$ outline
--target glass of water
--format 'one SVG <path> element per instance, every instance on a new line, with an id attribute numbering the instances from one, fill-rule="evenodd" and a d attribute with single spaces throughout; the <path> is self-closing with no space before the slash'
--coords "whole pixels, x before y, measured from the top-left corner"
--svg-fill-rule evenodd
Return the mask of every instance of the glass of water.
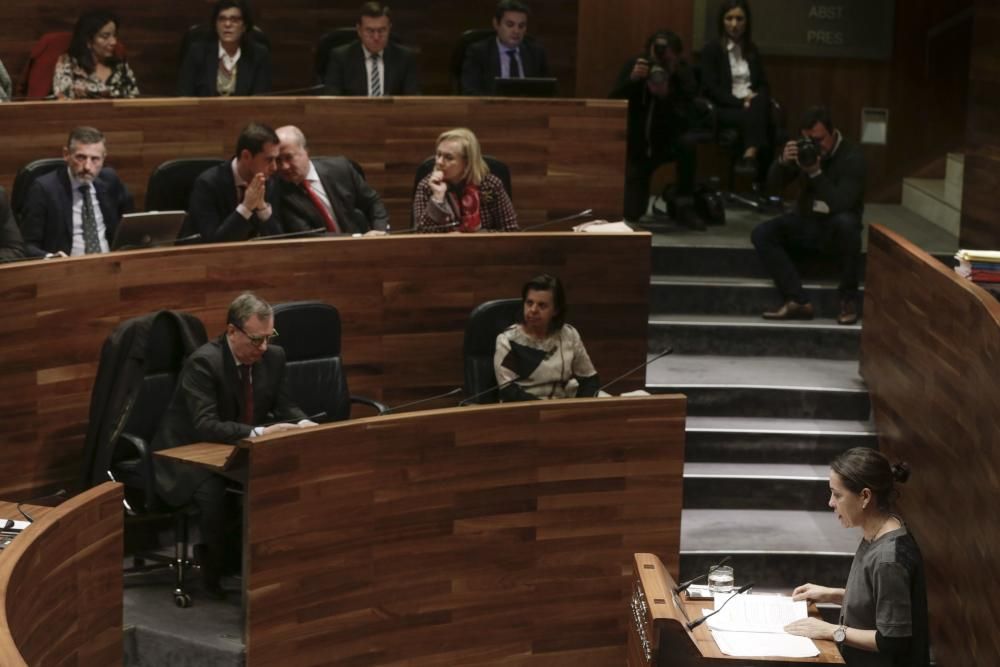
<path id="1" fill-rule="evenodd" d="M 717 567 L 709 572 L 707 578 L 710 591 L 713 594 L 726 594 L 731 593 L 733 589 L 734 579 L 733 567 L 724 565 Z"/>

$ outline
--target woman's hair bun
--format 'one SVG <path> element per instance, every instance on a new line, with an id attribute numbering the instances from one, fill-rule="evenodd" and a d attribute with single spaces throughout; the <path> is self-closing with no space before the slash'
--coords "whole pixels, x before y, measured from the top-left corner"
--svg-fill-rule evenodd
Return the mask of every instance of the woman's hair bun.
<path id="1" fill-rule="evenodd" d="M 904 461 L 899 462 L 891 465 L 891 472 L 896 482 L 905 483 L 909 478 L 911 470 L 909 464 Z"/>

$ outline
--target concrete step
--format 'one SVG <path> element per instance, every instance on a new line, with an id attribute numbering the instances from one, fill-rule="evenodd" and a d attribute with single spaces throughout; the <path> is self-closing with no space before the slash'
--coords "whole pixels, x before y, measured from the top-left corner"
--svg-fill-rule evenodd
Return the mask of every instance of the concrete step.
<path id="1" fill-rule="evenodd" d="M 735 277 L 715 277 L 655 275 L 651 280 L 650 312 L 672 314 L 698 314 L 759 316 L 763 311 L 776 309 L 781 303 L 780 295 L 770 280 Z M 805 285 L 812 303 L 821 317 L 834 318 L 839 314 L 840 298 L 835 282 L 812 282 Z"/>
<path id="2" fill-rule="evenodd" d="M 672 344 L 676 353 L 686 355 L 773 356 L 780 355 L 820 359 L 857 360 L 859 352 L 861 323 L 841 327 L 832 319 L 817 318 L 810 321 L 767 321 L 758 316 L 664 314 L 656 313 L 649 318 L 648 339 L 651 350 L 663 349 Z"/>
<path id="3" fill-rule="evenodd" d="M 945 179 L 904 178 L 902 189 L 902 205 L 906 208 L 924 218 L 949 233 L 957 235 L 960 224 L 961 198 L 957 197 L 954 188 L 946 192 Z"/>
<path id="4" fill-rule="evenodd" d="M 870 414 L 870 403 L 866 388 L 857 373 L 857 362 L 819 359 L 801 359 L 785 357 L 701 356 L 674 354 L 647 366 L 646 385 L 650 393 L 685 393 L 688 398 L 688 415 L 695 417 L 752 417 L 867 421 Z"/>
<path id="5" fill-rule="evenodd" d="M 744 246 L 703 246 L 663 244 L 662 241 L 654 240 L 652 259 L 652 271 L 655 275 L 729 277 L 741 277 L 771 280 L 757 256 L 748 236 Z M 803 279 L 808 281 L 823 280 L 837 281 L 838 266 L 834 259 L 815 257 L 797 264 Z M 861 275 L 863 280 L 865 262 L 862 254 Z"/>
<path id="6" fill-rule="evenodd" d="M 795 586 L 808 581 L 831 586 L 842 586 L 846 580 L 852 558 L 860 539 L 859 532 L 841 527 L 831 511 L 735 509 L 686 509 L 682 512 L 680 560 L 680 577 L 682 581 L 701 574 L 725 556 L 730 556 L 737 585 L 752 582 L 757 586 L 790 591 Z"/>
<path id="7" fill-rule="evenodd" d="M 684 468 L 684 509 L 726 509 L 735 508 L 769 510 L 798 510 L 823 511 L 829 498 L 829 469 L 828 465 L 782 463 L 686 462 Z"/>
<path id="8" fill-rule="evenodd" d="M 965 155 L 958 153 L 948 153 L 946 159 L 945 194 L 945 200 L 951 202 L 958 202 L 957 208 L 961 211 L 961 204 L 963 188 Z"/>
<path id="9" fill-rule="evenodd" d="M 689 416 L 687 420 L 685 460 L 692 463 L 774 463 L 826 465 L 842 452 L 854 447 L 864 446 L 876 448 L 878 444 L 874 424 L 865 420 L 773 418 L 749 417 L 709 417 Z"/>

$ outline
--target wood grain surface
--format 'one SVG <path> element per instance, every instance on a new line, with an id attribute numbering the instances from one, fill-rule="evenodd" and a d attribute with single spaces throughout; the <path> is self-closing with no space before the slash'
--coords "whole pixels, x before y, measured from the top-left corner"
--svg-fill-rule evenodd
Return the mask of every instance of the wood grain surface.
<path id="1" fill-rule="evenodd" d="M 544 270 L 560 277 L 568 288 L 568 318 L 580 331 L 599 372 L 608 380 L 641 363 L 645 359 L 650 265 L 650 235 L 550 234 L 445 235 L 292 240 L 148 250 L 0 266 L 0 294 L 7 312 L 0 325 L 6 340 L 0 348 L 0 443 L 13 454 L 0 461 L 0 497 L 22 498 L 64 487 L 78 479 L 92 385 L 103 340 L 125 319 L 164 308 L 188 311 L 203 319 L 210 337 L 222 333 L 228 303 L 242 290 L 252 290 L 272 303 L 316 298 L 339 307 L 343 323 L 343 351 L 351 392 L 384 400 L 390 407 L 462 386 L 462 338 L 467 316 L 474 306 L 489 299 L 517 297 L 524 282 Z M 610 389 L 618 393 L 644 386 L 643 371 Z"/>
<path id="2" fill-rule="evenodd" d="M 60 156 L 70 130 L 77 125 L 93 125 L 106 134 L 108 147 L 107 163 L 116 169 L 142 209 L 149 175 L 163 161 L 187 157 L 232 158 L 239 133 L 251 120 L 277 126 L 294 123 L 304 130 L 312 156 L 345 155 L 360 163 L 369 182 L 386 204 L 394 230 L 409 228 L 416 167 L 435 151 L 435 138 L 446 129 L 463 126 L 475 131 L 484 151 L 506 162 L 512 173 L 513 200 L 522 228 L 592 207 L 599 217 L 621 220 L 625 155 L 625 102 L 617 100 L 536 100 L 493 98 L 359 98 L 304 97 L 220 99 L 175 98 L 110 101 L 81 101 L 57 104 L 43 102 L 0 104 L 0 121 L 8 138 L 4 158 L 0 163 L 0 183 L 9 189 L 18 168 L 37 158 Z"/>
<path id="3" fill-rule="evenodd" d="M 732 665 L 734 660 L 755 665 L 776 665 L 783 666 L 815 664 L 845 664 L 834 642 L 823 640 L 814 641 L 821 655 L 806 659 L 773 657 L 749 658 L 734 658 L 721 652 L 707 625 L 703 623 L 692 631 L 685 629 L 685 623 L 702 617 L 702 608 L 712 608 L 712 602 L 686 599 L 674 595 L 675 581 L 659 558 L 652 553 L 635 553 L 632 568 L 632 595 L 630 599 L 628 659 L 628 667 L 649 667 L 668 664 L 677 667 L 693 667 L 699 665 Z M 810 616 L 820 616 L 815 606 L 811 605 Z"/>
<path id="4" fill-rule="evenodd" d="M 631 554 L 638 548 L 664 554 L 669 568 L 678 569 L 686 399 L 682 395 L 625 399 L 585 399 L 446 409 L 363 419 L 262 438 L 251 444 L 246 501 L 247 665 L 273 665 L 292 655 L 300 667 L 324 664 L 379 665 L 607 665 L 624 663 Z"/>
<path id="5" fill-rule="evenodd" d="M 861 370 L 870 391 L 881 450 L 892 460 L 908 461 L 912 470 L 910 481 L 900 487 L 899 509 L 924 554 L 932 645 L 936 661 L 943 666 L 993 664 L 1000 651 L 994 620 L 1000 616 L 1000 601 L 983 585 L 1000 577 L 995 524 L 988 518 L 1000 477 L 1000 455 L 996 452 L 1000 427 L 1000 393 L 997 389 L 996 370 L 1000 355 L 1000 307 L 995 298 L 890 230 L 876 225 L 869 232 Z"/>
<path id="6" fill-rule="evenodd" d="M 55 508 L 33 512 L 35 522 L 0 552 L 0 663 L 7 667 L 38 667 L 72 665 L 79 667 L 106 667 L 123 664 L 122 490 L 120 485 L 107 482 L 70 499 Z M 6 518 L 18 516 L 13 503 L 0 503 L 0 515 Z"/>

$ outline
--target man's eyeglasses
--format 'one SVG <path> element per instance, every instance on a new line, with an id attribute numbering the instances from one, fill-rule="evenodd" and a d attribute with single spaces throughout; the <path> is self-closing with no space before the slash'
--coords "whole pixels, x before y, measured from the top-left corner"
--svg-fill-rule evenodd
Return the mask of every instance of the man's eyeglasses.
<path id="1" fill-rule="evenodd" d="M 233 324 L 233 326 L 245 335 L 253 346 L 258 347 L 265 343 L 268 343 L 279 336 L 278 332 L 275 330 L 268 334 L 258 335 L 252 335 L 247 332 L 239 325 Z"/>

